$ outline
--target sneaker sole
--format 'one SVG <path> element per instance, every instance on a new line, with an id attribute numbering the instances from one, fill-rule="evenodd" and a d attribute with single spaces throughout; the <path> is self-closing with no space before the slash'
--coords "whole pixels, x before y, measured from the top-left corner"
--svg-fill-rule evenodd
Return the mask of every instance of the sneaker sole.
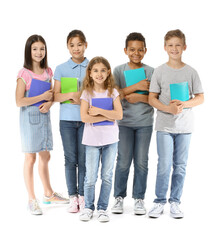
<path id="1" fill-rule="evenodd" d="M 180 219 L 184 218 L 184 217 L 183 213 L 182 215 L 177 215 L 170 213 L 170 216 L 175 219 Z"/>
<path id="2" fill-rule="evenodd" d="M 46 205 L 53 204 L 69 204 L 69 202 L 47 202 L 43 201 L 43 204 L 48 204 Z"/>
<path id="3" fill-rule="evenodd" d="M 115 214 L 122 214 L 123 212 L 123 210 L 119 210 L 115 209 L 116 210 L 112 209 L 114 210 L 111 209 L 111 212 Z"/>
<path id="4" fill-rule="evenodd" d="M 164 211 L 163 211 L 159 214 L 151 214 L 153 215 L 148 214 L 149 217 L 152 218 L 158 218 L 162 215 Z"/>
<path id="5" fill-rule="evenodd" d="M 134 214 L 137 215 L 146 215 L 146 211 L 144 210 L 134 210 Z"/>

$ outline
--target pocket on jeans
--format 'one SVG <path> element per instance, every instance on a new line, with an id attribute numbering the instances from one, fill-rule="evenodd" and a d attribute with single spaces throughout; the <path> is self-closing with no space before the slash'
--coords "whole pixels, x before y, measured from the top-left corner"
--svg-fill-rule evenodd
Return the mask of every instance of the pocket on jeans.
<path id="1" fill-rule="evenodd" d="M 30 124 L 35 125 L 39 124 L 40 122 L 40 112 L 36 111 L 31 111 L 33 112 L 29 112 L 29 120 Z"/>

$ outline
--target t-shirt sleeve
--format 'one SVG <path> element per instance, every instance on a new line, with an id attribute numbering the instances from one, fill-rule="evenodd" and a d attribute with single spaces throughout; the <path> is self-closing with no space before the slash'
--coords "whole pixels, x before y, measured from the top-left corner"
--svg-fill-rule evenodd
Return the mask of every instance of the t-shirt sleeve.
<path id="1" fill-rule="evenodd" d="M 51 68 L 49 68 L 48 67 L 47 72 L 50 78 L 54 77 L 53 76 L 53 72 Z"/>
<path id="2" fill-rule="evenodd" d="M 82 100 L 86 100 L 84 101 L 89 102 L 90 98 L 88 92 L 85 90 L 84 90 L 81 95 L 80 99 Z"/>
<path id="3" fill-rule="evenodd" d="M 192 92 L 193 94 L 197 94 L 204 93 L 200 79 L 198 74 L 197 71 L 194 71 L 192 79 Z"/>
<path id="4" fill-rule="evenodd" d="M 150 87 L 149 92 L 160 93 L 161 90 L 159 82 L 159 74 L 157 70 L 155 70 L 152 75 L 152 77 L 150 83 Z"/>
<path id="5" fill-rule="evenodd" d="M 117 66 L 115 69 L 114 67 L 113 73 L 115 82 L 118 87 L 120 87 L 120 76 L 119 71 Z"/>
<path id="6" fill-rule="evenodd" d="M 32 80 L 30 75 L 24 68 L 22 69 L 18 72 L 17 79 L 21 78 L 26 85 L 26 89 L 27 91 L 30 87 L 31 81 Z"/>
<path id="7" fill-rule="evenodd" d="M 54 79 L 60 81 L 61 81 L 61 76 L 62 78 L 61 73 L 59 66 L 57 66 L 54 72 Z"/>
<path id="8" fill-rule="evenodd" d="M 119 95 L 119 93 L 117 89 L 115 88 L 114 88 L 112 96 L 113 100 L 114 101 Z"/>

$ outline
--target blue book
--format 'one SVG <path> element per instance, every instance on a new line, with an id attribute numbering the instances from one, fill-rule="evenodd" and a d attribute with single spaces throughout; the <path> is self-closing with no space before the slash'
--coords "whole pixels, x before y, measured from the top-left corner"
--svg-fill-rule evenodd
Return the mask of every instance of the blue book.
<path id="1" fill-rule="evenodd" d="M 189 93 L 188 82 L 184 82 L 180 83 L 170 84 L 170 88 L 171 100 L 173 100 L 188 101 L 189 99 Z"/>
<path id="2" fill-rule="evenodd" d="M 50 90 L 51 84 L 50 82 L 47 82 L 35 79 L 32 79 L 31 85 L 29 91 L 28 97 L 34 97 L 42 94 L 46 91 Z M 47 101 L 43 100 L 34 104 L 32 104 L 32 106 L 36 106 L 38 107 L 43 103 Z"/>
<path id="3" fill-rule="evenodd" d="M 92 98 L 92 106 L 100 108 L 107 110 L 113 110 L 113 99 L 111 98 Z M 93 126 L 110 125 L 113 125 L 114 123 L 110 121 L 106 121 L 108 120 L 104 121 L 93 123 Z"/>
<path id="4" fill-rule="evenodd" d="M 127 87 L 137 83 L 141 81 L 142 80 L 146 79 L 146 76 L 144 68 L 139 68 L 137 69 L 133 69 L 124 71 L 124 73 L 126 84 Z M 143 94 L 148 94 L 148 91 L 136 91 L 136 93 Z"/>

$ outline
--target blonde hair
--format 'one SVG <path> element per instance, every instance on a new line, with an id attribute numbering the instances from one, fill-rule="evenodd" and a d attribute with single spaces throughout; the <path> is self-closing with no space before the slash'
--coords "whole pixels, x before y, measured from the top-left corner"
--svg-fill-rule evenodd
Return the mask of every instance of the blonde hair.
<path id="1" fill-rule="evenodd" d="M 91 60 L 88 65 L 86 70 L 86 74 L 83 81 L 81 93 L 84 90 L 88 91 L 91 95 L 93 95 L 94 81 L 90 76 L 90 73 L 92 69 L 95 64 L 102 63 L 107 69 L 111 71 L 111 68 L 109 63 L 108 60 L 103 57 L 101 57 L 97 56 L 92 59 Z M 104 88 L 108 90 L 108 95 L 111 96 L 113 92 L 114 88 L 116 88 L 114 78 L 111 72 L 107 78 L 104 82 Z"/>
<path id="2" fill-rule="evenodd" d="M 185 35 L 181 30 L 177 29 L 176 30 L 172 30 L 167 32 L 164 38 L 164 43 L 166 46 L 166 41 L 167 41 L 173 37 L 177 37 L 183 40 L 184 45 L 186 45 L 186 40 Z"/>

